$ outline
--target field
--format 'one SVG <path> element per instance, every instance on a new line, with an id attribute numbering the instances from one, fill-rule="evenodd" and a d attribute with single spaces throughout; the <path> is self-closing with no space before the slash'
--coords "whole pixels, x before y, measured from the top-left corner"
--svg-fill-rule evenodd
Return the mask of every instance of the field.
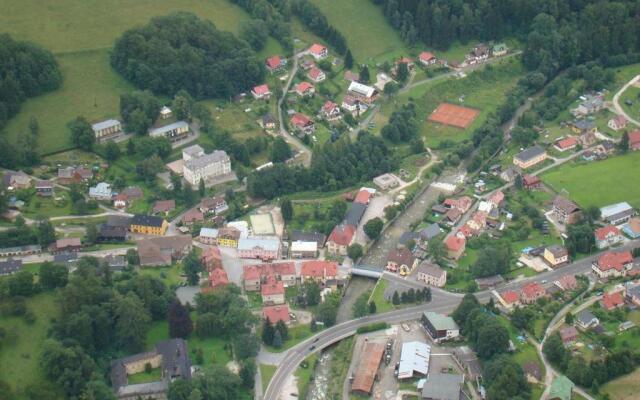
<path id="1" fill-rule="evenodd" d="M 602 386 L 600 390 L 603 393 L 608 394 L 611 399 L 620 400 L 632 400 L 637 398 L 637 394 L 640 390 L 640 369 L 636 369 L 633 373 L 618 378 Z"/>
<path id="2" fill-rule="evenodd" d="M 583 207 L 594 205 L 600 207 L 617 202 L 626 201 L 635 207 L 640 207 L 640 176 L 637 172 L 640 165 L 640 151 L 622 156 L 618 156 L 602 161 L 585 164 L 567 164 L 543 175 L 543 181 L 557 191 L 566 190 L 569 197 Z"/>
<path id="3" fill-rule="evenodd" d="M 430 115 L 428 119 L 429 121 L 465 129 L 472 123 L 478 115 L 480 111 L 470 108 L 447 103 L 441 103 Z"/>
<path id="4" fill-rule="evenodd" d="M 0 15 L 0 24 L 5 32 L 12 34 L 15 38 L 30 40 L 54 52 L 60 64 L 64 79 L 62 87 L 56 91 L 24 102 L 21 112 L 11 120 L 5 129 L 13 137 L 27 131 L 29 119 L 33 116 L 37 117 L 40 125 L 39 150 L 43 154 L 70 148 L 66 124 L 80 114 L 92 121 L 117 115 L 119 104 L 119 95 L 133 89 L 129 84 L 112 70 L 108 62 L 109 50 L 118 36 L 127 29 L 146 23 L 151 17 L 177 11 L 191 11 L 203 18 L 212 20 L 219 29 L 237 31 L 239 22 L 249 18 L 243 10 L 226 0 L 187 0 L 179 2 L 175 0 L 141 0 L 134 2 L 122 0 L 62 0 L 53 4 L 43 4 L 35 0 L 16 1 L 0 0 L 0 8 L 4 10 Z M 278 44 L 270 43 L 270 51 L 279 48 Z"/>
<path id="5" fill-rule="evenodd" d="M 4 366 L 2 372 L 2 381 L 8 384 L 13 390 L 22 391 L 28 386 L 41 383 L 45 379 L 39 367 L 39 359 L 43 341 L 46 339 L 51 319 L 57 317 L 58 307 L 53 293 L 43 293 L 27 299 L 27 308 L 35 314 L 37 320 L 29 326 L 22 317 L 0 317 L 0 328 L 6 330 L 7 338 L 2 341 L 7 343 L 0 350 L 0 365 Z M 18 393 L 17 399 L 23 399 L 23 394 Z"/>
<path id="6" fill-rule="evenodd" d="M 397 31 L 392 28 L 386 20 L 382 12 L 382 8 L 373 4 L 370 0 L 352 0 L 348 1 L 330 0 L 312 0 L 311 2 L 318 6 L 326 16 L 330 23 L 334 25 L 345 37 L 354 57 L 357 62 L 363 62 L 387 60 L 409 54 Z"/>
<path id="7" fill-rule="evenodd" d="M 270 381 L 275 373 L 277 366 L 270 365 L 264 364 L 260 364 L 259 366 L 260 370 L 263 390 L 264 391 L 266 390 Z"/>

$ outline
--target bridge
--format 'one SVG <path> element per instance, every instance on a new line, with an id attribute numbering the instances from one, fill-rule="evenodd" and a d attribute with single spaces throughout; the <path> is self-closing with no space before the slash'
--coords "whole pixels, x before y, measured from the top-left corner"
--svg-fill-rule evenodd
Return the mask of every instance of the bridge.
<path id="1" fill-rule="evenodd" d="M 381 278 L 383 273 L 383 269 L 374 266 L 364 265 L 356 265 L 351 270 L 352 275 L 360 276 L 364 277 L 377 279 Z"/>

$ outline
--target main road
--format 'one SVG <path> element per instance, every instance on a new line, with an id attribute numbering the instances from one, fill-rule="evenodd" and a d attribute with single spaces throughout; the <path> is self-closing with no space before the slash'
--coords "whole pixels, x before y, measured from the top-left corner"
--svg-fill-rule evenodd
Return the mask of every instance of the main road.
<path id="1" fill-rule="evenodd" d="M 305 358 L 339 341 L 356 333 L 357 328 L 377 322 L 398 323 L 405 321 L 418 319 L 424 311 L 432 311 L 442 313 L 451 313 L 461 301 L 462 296 L 439 289 L 432 289 L 432 301 L 426 304 L 369 316 L 344 322 L 322 331 L 310 338 L 288 350 L 286 354 L 280 363 L 264 394 L 264 400 L 278 400 L 286 382 Z M 564 267 L 551 271 L 541 273 L 533 277 L 512 281 L 500 287 L 500 290 L 518 290 L 528 283 L 536 282 L 548 287 L 561 276 L 569 274 L 584 274 L 590 272 L 592 263 L 599 255 L 591 255 Z M 479 301 L 487 303 L 493 294 L 488 289 L 475 294 Z M 640 239 L 635 239 L 616 249 L 618 251 L 635 249 L 640 243 Z M 392 280 L 402 280 L 414 286 L 415 282 L 393 276 Z"/>

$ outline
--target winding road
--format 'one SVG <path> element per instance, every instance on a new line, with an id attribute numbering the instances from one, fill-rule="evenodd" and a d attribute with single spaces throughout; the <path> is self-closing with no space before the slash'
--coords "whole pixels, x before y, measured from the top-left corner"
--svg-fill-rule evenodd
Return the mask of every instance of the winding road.
<path id="1" fill-rule="evenodd" d="M 640 121 L 634 119 L 627 114 L 624 109 L 619 103 L 619 100 L 622 93 L 627 90 L 630 86 L 635 84 L 640 81 L 640 75 L 637 75 L 623 86 L 613 97 L 613 106 L 617 114 L 622 115 L 630 122 L 637 126 L 640 126 Z"/>

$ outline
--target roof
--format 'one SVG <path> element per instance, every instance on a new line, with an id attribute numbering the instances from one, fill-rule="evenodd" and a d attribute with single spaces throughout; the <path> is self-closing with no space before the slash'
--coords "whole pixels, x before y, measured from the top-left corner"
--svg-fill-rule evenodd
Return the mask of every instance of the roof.
<path id="1" fill-rule="evenodd" d="M 308 90 L 313 89 L 314 89 L 314 85 L 311 84 L 311 83 L 304 81 L 297 85 L 295 90 L 299 93 L 303 93 Z"/>
<path id="2" fill-rule="evenodd" d="M 149 226 L 154 227 L 162 227 L 164 223 L 164 219 L 162 217 L 146 215 L 136 214 L 131 219 L 131 225 Z"/>
<path id="3" fill-rule="evenodd" d="M 311 119 L 309 117 L 304 114 L 300 113 L 297 113 L 292 116 L 290 122 L 294 125 L 302 127 L 313 123 Z"/>
<path id="4" fill-rule="evenodd" d="M 264 84 L 256 86 L 251 91 L 258 95 L 264 95 L 270 93 L 270 92 L 269 88 L 267 84 Z"/>
<path id="5" fill-rule="evenodd" d="M 309 77 L 315 80 L 319 78 L 320 76 L 324 74 L 325 73 L 321 70 L 317 68 L 313 67 L 308 73 Z"/>
<path id="6" fill-rule="evenodd" d="M 400 358 L 400 362 L 398 370 L 398 379 L 408 378 L 413 376 L 414 371 L 424 375 L 428 374 L 431 347 L 425 343 L 415 341 L 403 343 Z"/>
<path id="7" fill-rule="evenodd" d="M 92 125 L 92 129 L 95 131 L 99 131 L 108 128 L 120 125 L 120 121 L 113 119 L 109 119 L 104 121 L 103 121 L 93 124 Z"/>
<path id="8" fill-rule="evenodd" d="M 375 378 L 385 350 L 385 345 L 381 343 L 367 342 L 364 347 L 362 353 L 363 355 L 358 366 L 355 370 L 355 376 L 351 386 L 351 391 L 359 391 L 365 393 L 371 393 Z"/>
<path id="9" fill-rule="evenodd" d="M 200 145 L 196 144 L 191 146 L 190 146 L 182 150 L 183 158 L 185 154 L 186 156 L 196 157 L 201 155 L 204 154 L 204 150 Z"/>
<path id="10" fill-rule="evenodd" d="M 532 175 L 524 175 L 523 178 L 523 183 L 526 187 L 527 186 L 535 185 L 541 182 L 540 178 L 538 176 Z"/>
<path id="11" fill-rule="evenodd" d="M 419 234 L 422 240 L 429 240 L 437 236 L 442 232 L 438 224 L 434 223 L 433 223 L 420 231 Z"/>
<path id="12" fill-rule="evenodd" d="M 515 158 L 522 162 L 526 162 L 540 156 L 546 152 L 541 146 L 536 145 L 536 146 L 531 147 L 522 151 L 515 156 Z"/>
<path id="13" fill-rule="evenodd" d="M 209 275 L 209 280 L 211 287 L 215 288 L 216 287 L 225 285 L 229 283 L 228 277 L 227 274 L 224 269 L 220 268 L 215 268 Z"/>
<path id="14" fill-rule="evenodd" d="M 553 380 L 552 384 L 550 389 L 548 398 L 551 399 L 567 400 L 571 400 L 573 387 L 575 386 L 573 382 L 563 375 L 561 375 Z"/>
<path id="15" fill-rule="evenodd" d="M 607 310 L 611 310 L 625 304 L 624 299 L 621 292 L 616 292 L 612 293 L 604 293 L 603 297 L 601 300 L 602 307 Z"/>
<path id="16" fill-rule="evenodd" d="M 318 243 L 315 241 L 292 241 L 291 244 L 291 251 L 294 252 L 316 252 L 318 248 Z"/>
<path id="17" fill-rule="evenodd" d="M 338 106 L 337 104 L 329 100 L 325 102 L 322 108 L 322 112 L 323 111 L 326 113 L 328 113 L 332 111 L 336 108 L 338 108 Z"/>
<path id="18" fill-rule="evenodd" d="M 556 258 L 563 257 L 568 255 L 568 252 L 566 248 L 557 244 L 554 244 L 549 246 L 545 249 L 547 250 Z"/>
<path id="19" fill-rule="evenodd" d="M 439 279 L 447 272 L 439 266 L 428 261 L 424 261 L 420 263 L 417 269 L 417 273 L 422 273 Z"/>
<path id="20" fill-rule="evenodd" d="M 62 238 L 64 239 L 60 239 L 56 240 L 56 248 L 58 249 L 62 249 L 68 247 L 80 247 L 81 245 L 81 239 L 79 238 Z"/>
<path id="21" fill-rule="evenodd" d="M 543 295 L 547 292 L 546 291 L 544 287 L 538 283 L 534 282 L 533 282 L 526 285 L 522 288 L 522 293 L 525 297 L 529 298 L 533 298 L 538 297 Z"/>
<path id="22" fill-rule="evenodd" d="M 276 237 L 268 237 L 254 237 L 240 238 L 238 242 L 238 250 L 251 250 L 255 248 L 260 248 L 267 251 L 278 251 L 280 247 L 280 240 Z"/>
<path id="23" fill-rule="evenodd" d="M 132 218 L 127 216 L 112 215 L 108 215 L 110 216 L 107 216 L 106 225 L 113 226 L 111 227 L 116 227 L 116 226 L 128 228 L 130 226 Z"/>
<path id="24" fill-rule="evenodd" d="M 22 264 L 23 264 L 21 259 L 13 259 L 9 258 L 8 260 L 4 261 L 0 261 L 0 275 L 4 275 L 11 274 L 17 272 L 22 268 Z"/>
<path id="25" fill-rule="evenodd" d="M 261 272 L 259 266 L 255 265 L 245 265 L 243 268 L 243 279 L 246 280 L 259 280 L 261 275 Z"/>
<path id="26" fill-rule="evenodd" d="M 449 250 L 454 251 L 458 251 L 465 246 L 466 239 L 462 238 L 461 238 L 457 236 L 453 235 L 448 237 L 445 241 L 445 245 Z"/>
<path id="27" fill-rule="evenodd" d="M 315 241 L 318 243 L 318 247 L 323 247 L 326 239 L 326 237 L 324 234 L 316 232 L 306 232 L 298 230 L 293 230 L 291 233 L 289 238 L 292 242 L 297 241 Z"/>
<path id="28" fill-rule="evenodd" d="M 204 216 L 202 212 L 197 209 L 189 209 L 182 217 L 182 222 L 186 222 L 186 223 L 198 221 L 204 221 Z"/>
<path id="29" fill-rule="evenodd" d="M 430 52 L 424 51 L 420 53 L 419 58 L 422 61 L 429 61 L 436 58 L 435 55 Z"/>
<path id="30" fill-rule="evenodd" d="M 217 238 L 218 236 L 218 230 L 219 229 L 202 227 L 200 230 L 199 236 L 204 237 Z"/>
<path id="31" fill-rule="evenodd" d="M 640 218 L 631 218 L 625 226 L 625 228 L 633 234 L 637 234 L 640 233 Z"/>
<path id="32" fill-rule="evenodd" d="M 607 226 L 596 229 L 594 233 L 597 239 L 601 241 L 606 240 L 608 236 L 612 235 L 616 236 L 621 234 L 620 230 L 616 227 L 611 225 L 607 225 Z"/>
<path id="33" fill-rule="evenodd" d="M 351 225 L 357 227 L 364 214 L 366 210 L 367 206 L 366 204 L 357 203 L 353 202 L 349 207 L 347 211 L 345 216 L 345 220 L 346 224 Z"/>
<path id="34" fill-rule="evenodd" d="M 439 331 L 442 330 L 458 330 L 459 328 L 455 321 L 450 317 L 446 315 L 428 311 L 423 313 L 423 316 L 428 319 L 435 329 Z"/>
<path id="35" fill-rule="evenodd" d="M 54 184 L 52 181 L 48 180 L 38 180 L 37 182 L 36 180 L 35 187 L 36 189 L 41 188 L 51 188 L 55 185 Z"/>
<path id="36" fill-rule="evenodd" d="M 273 69 L 278 68 L 282 65 L 282 61 L 279 55 L 275 55 L 266 59 L 265 64 L 266 64 L 268 68 Z"/>
<path id="37" fill-rule="evenodd" d="M 328 49 L 324 46 L 316 43 L 311 46 L 310 45 L 309 52 L 311 52 L 313 54 L 321 54 L 322 52 L 327 50 Z"/>
<path id="38" fill-rule="evenodd" d="M 580 119 L 572 122 L 572 125 L 576 128 L 580 130 L 588 130 L 593 128 L 596 126 L 594 122 L 590 120 L 586 119 Z"/>
<path id="39" fill-rule="evenodd" d="M 354 200 L 353 199 L 353 203 L 368 204 L 371 196 L 371 192 L 369 190 L 365 189 L 361 189 L 357 194 Z"/>
<path id="40" fill-rule="evenodd" d="M 203 155 L 199 157 L 193 158 L 184 162 L 184 168 L 191 170 L 194 170 L 206 167 L 212 164 L 219 162 L 226 162 L 230 160 L 226 152 L 222 150 L 214 150 L 212 153 Z"/>
<path id="41" fill-rule="evenodd" d="M 590 311 L 587 309 L 585 309 L 581 311 L 576 315 L 576 319 L 583 325 L 590 325 L 595 318 L 597 320 L 596 316 Z"/>
<path id="42" fill-rule="evenodd" d="M 559 286 L 564 290 L 570 289 L 576 287 L 577 283 L 577 281 L 574 275 L 565 275 L 560 278 L 556 281 Z"/>
<path id="43" fill-rule="evenodd" d="M 141 198 L 144 196 L 142 189 L 136 186 L 130 186 L 123 190 L 121 193 L 125 195 L 130 199 L 134 199 Z"/>
<path id="44" fill-rule="evenodd" d="M 422 390 L 422 398 L 425 399 L 450 400 L 459 400 L 461 389 L 464 379 L 463 375 L 438 373 L 432 373 L 428 374 Z"/>
<path id="45" fill-rule="evenodd" d="M 609 251 L 602 254 L 597 260 L 597 267 L 602 271 L 606 271 L 611 269 L 615 269 L 621 272 L 625 265 L 633 262 L 633 258 L 630 251 L 616 252 Z"/>
<path id="46" fill-rule="evenodd" d="M 399 265 L 403 265 L 412 266 L 415 260 L 415 258 L 410 250 L 404 247 L 390 251 L 387 258 L 387 262 L 391 262 L 395 263 Z"/>
<path id="47" fill-rule="evenodd" d="M 601 218 L 606 219 L 621 213 L 632 211 L 633 207 L 629 203 L 625 202 L 621 202 L 603 207 L 600 209 L 601 213 Z"/>
<path id="48" fill-rule="evenodd" d="M 284 284 L 282 281 L 277 281 L 274 279 L 268 282 L 261 285 L 261 295 L 264 296 L 276 295 L 285 293 Z"/>
<path id="49" fill-rule="evenodd" d="M 526 374 L 530 375 L 538 380 L 542 380 L 542 373 L 540 365 L 537 361 L 529 361 L 531 362 L 526 362 L 522 367 L 522 368 L 525 373 Z"/>
<path id="50" fill-rule="evenodd" d="M 518 302 L 519 300 L 519 296 L 517 292 L 513 291 L 507 291 L 500 294 L 500 295 L 504 302 L 508 304 L 512 304 Z"/>
<path id="51" fill-rule="evenodd" d="M 574 147 L 578 144 L 578 139 L 574 136 L 568 136 L 568 137 L 558 140 L 555 144 L 558 148 L 563 149 L 568 149 Z"/>
<path id="52" fill-rule="evenodd" d="M 301 276 L 309 276 L 321 278 L 330 277 L 335 277 L 337 274 L 338 266 L 337 262 L 330 261 L 316 260 L 302 262 L 301 270 Z"/>
<path id="53" fill-rule="evenodd" d="M 350 83 L 348 90 L 349 92 L 353 92 L 357 94 L 369 98 L 367 97 L 372 97 L 375 93 L 375 88 L 354 81 Z"/>
<path id="54" fill-rule="evenodd" d="M 188 129 L 188 123 L 184 121 L 177 121 L 177 122 L 164 126 L 159 127 L 151 130 L 150 135 L 151 136 L 157 136 L 173 130 L 175 129 L 186 128 Z"/>
<path id="55" fill-rule="evenodd" d="M 640 143 L 640 130 L 636 130 L 628 134 L 629 138 L 629 145 L 634 145 Z"/>
<path id="56" fill-rule="evenodd" d="M 175 200 L 171 199 L 172 200 L 159 200 L 154 203 L 153 207 L 152 212 L 156 213 L 161 212 L 168 212 L 173 210 L 176 208 L 176 204 Z"/>
<path id="57" fill-rule="evenodd" d="M 578 205 L 572 201 L 561 196 L 556 196 L 553 201 L 553 207 L 558 209 L 562 211 L 567 214 L 570 214 L 576 211 L 579 211 L 580 209 Z"/>
<path id="58" fill-rule="evenodd" d="M 326 242 L 333 242 L 339 245 L 348 246 L 351 242 L 356 230 L 355 226 L 343 223 L 338 225 L 333 229 L 328 238 Z"/>
<path id="59" fill-rule="evenodd" d="M 262 315 L 264 319 L 269 319 L 270 322 L 274 324 L 280 321 L 284 321 L 282 322 L 288 323 L 290 319 L 289 314 L 289 308 L 287 304 L 282 305 L 262 307 Z"/>
<path id="60" fill-rule="evenodd" d="M 562 328 L 559 332 L 560 335 L 563 341 L 573 340 L 574 339 L 578 336 L 578 332 L 576 328 L 573 326 L 567 326 L 569 327 Z"/>
<path id="61" fill-rule="evenodd" d="M 137 241 L 137 247 L 141 265 L 170 265 L 172 262 L 172 257 L 175 252 L 182 252 L 187 247 L 191 245 L 192 241 L 191 236 L 185 235 L 177 235 L 173 236 L 167 236 L 147 238 Z"/>

